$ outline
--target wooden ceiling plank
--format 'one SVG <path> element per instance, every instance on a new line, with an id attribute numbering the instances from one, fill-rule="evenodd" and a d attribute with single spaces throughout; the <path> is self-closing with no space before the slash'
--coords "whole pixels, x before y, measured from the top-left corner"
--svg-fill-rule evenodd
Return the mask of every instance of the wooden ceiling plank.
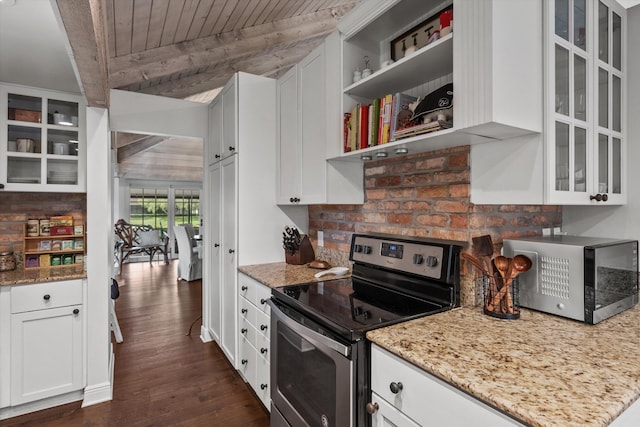
<path id="1" fill-rule="evenodd" d="M 226 23 L 220 32 L 223 33 L 231 31 L 237 26 L 238 21 L 244 12 L 250 0 L 236 0 L 236 6 L 233 11 Z"/>
<path id="2" fill-rule="evenodd" d="M 108 63 L 108 45 L 106 7 L 106 0 L 57 0 L 58 12 L 65 28 L 82 85 L 85 97 L 89 106 L 107 108 L 109 104 Z"/>
<path id="3" fill-rule="evenodd" d="M 146 150 L 162 142 L 167 138 L 163 136 L 151 135 L 142 138 L 132 143 L 117 149 L 117 161 L 120 162 L 130 158 L 136 154 Z"/>
<path id="4" fill-rule="evenodd" d="M 203 38 L 176 45 L 172 45 L 112 60 L 110 66 L 110 85 L 114 88 L 124 87 L 134 82 L 156 79 L 183 69 L 194 68 L 231 60 L 235 57 L 249 53 L 258 53 L 267 48 L 315 37 L 322 34 L 327 34 L 335 29 L 336 18 L 331 13 L 335 10 L 319 12 L 276 22 L 257 27 L 251 27 L 213 37 Z"/>
<path id="5" fill-rule="evenodd" d="M 247 26 L 246 24 L 249 19 L 255 12 L 256 8 L 259 4 L 259 0 L 249 0 L 241 16 L 237 20 L 235 26 L 230 30 L 237 30 L 243 28 Z"/>
<path id="6" fill-rule="evenodd" d="M 114 0 L 106 0 L 106 8 L 108 28 L 107 34 L 115 34 L 114 4 Z M 109 58 L 116 56 L 115 37 L 108 37 L 108 52 Z"/>
<path id="7" fill-rule="evenodd" d="M 303 6 L 305 2 L 305 0 L 297 0 L 291 2 L 291 6 L 284 16 L 284 19 L 290 18 L 294 16 L 297 16 L 297 13 L 301 6 Z"/>
<path id="8" fill-rule="evenodd" d="M 174 44 L 176 33 L 177 28 L 180 18 L 184 4 L 183 0 L 170 0 L 168 9 L 166 15 L 160 43 L 160 46 L 165 46 Z"/>
<path id="9" fill-rule="evenodd" d="M 187 40 L 187 36 L 191 27 L 193 23 L 194 17 L 198 8 L 199 0 L 184 0 L 184 3 L 181 15 L 178 24 L 173 42 L 174 43 L 179 43 Z"/>
<path id="10" fill-rule="evenodd" d="M 318 2 L 318 0 L 310 0 L 308 1 L 304 1 L 302 5 L 299 8 L 294 14 L 294 16 L 297 16 L 308 13 L 311 13 L 315 11 L 313 8 Z"/>
<path id="11" fill-rule="evenodd" d="M 213 33 L 213 29 L 226 3 L 226 0 L 214 0 L 213 4 L 201 31 L 199 37 L 202 38 L 211 36 Z"/>
<path id="12" fill-rule="evenodd" d="M 201 33 L 215 1 L 211 0 L 200 0 L 198 7 L 194 16 L 192 24 L 186 37 L 187 40 L 192 40 L 201 37 Z"/>
<path id="13" fill-rule="evenodd" d="M 131 51 L 134 52 L 140 52 L 146 50 L 150 19 L 153 0 L 136 0 L 134 4 L 133 15 Z"/>
<path id="14" fill-rule="evenodd" d="M 257 20 L 256 19 L 255 25 L 261 25 L 265 23 L 267 19 L 267 18 L 277 6 L 280 1 L 281 0 L 269 0 L 267 5 L 264 9 L 263 13 L 261 13 Z"/>
<path id="15" fill-rule="evenodd" d="M 225 27 L 237 4 L 236 0 L 228 0 L 224 7 L 220 13 L 216 22 L 212 30 L 213 35 L 221 33 L 223 28 Z"/>
<path id="16" fill-rule="evenodd" d="M 116 56 L 123 56 L 131 53 L 132 33 L 133 7 L 134 3 L 130 1 L 116 1 L 114 4 L 115 38 Z"/>
<path id="17" fill-rule="evenodd" d="M 257 3 L 253 9 L 251 14 L 245 23 L 243 27 L 250 27 L 255 25 L 258 19 L 261 14 L 269 4 L 269 1 L 260 0 L 256 0 L 256 4 Z"/>
<path id="18" fill-rule="evenodd" d="M 265 22 L 272 22 L 280 20 L 280 18 L 279 18 L 283 12 L 289 5 L 289 1 L 287 0 L 280 0 L 278 4 L 276 6 L 271 12 L 268 17 L 267 17 Z"/>
<path id="19" fill-rule="evenodd" d="M 163 30 L 169 4 L 169 0 L 153 0 L 146 45 L 147 50 L 156 48 L 160 46 Z"/>

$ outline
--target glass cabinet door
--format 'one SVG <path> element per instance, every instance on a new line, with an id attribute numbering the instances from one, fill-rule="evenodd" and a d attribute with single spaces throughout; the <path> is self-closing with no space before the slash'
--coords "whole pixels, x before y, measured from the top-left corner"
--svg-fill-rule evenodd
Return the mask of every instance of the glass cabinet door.
<path id="1" fill-rule="evenodd" d="M 0 147 L 0 154 L 5 153 L 0 159 L 6 168 L 1 177 L 7 185 L 6 189 L 22 191 L 75 191 L 80 183 L 80 166 L 85 162 L 79 162 L 82 152 L 81 137 L 81 128 L 79 124 L 80 104 L 71 96 L 66 99 L 48 98 L 47 92 L 22 88 L 17 89 L 7 86 L 6 90 L 1 90 L 3 102 L 7 105 L 7 116 L 0 118 L 2 129 L 0 133 L 0 140 L 6 147 Z"/>

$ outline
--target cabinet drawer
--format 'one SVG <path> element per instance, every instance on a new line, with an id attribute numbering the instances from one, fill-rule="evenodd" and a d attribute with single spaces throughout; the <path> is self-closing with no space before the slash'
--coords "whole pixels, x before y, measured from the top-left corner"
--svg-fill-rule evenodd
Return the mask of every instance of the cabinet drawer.
<path id="1" fill-rule="evenodd" d="M 238 274 L 238 289 L 239 295 L 255 305 L 256 298 L 256 288 L 258 284 L 255 280 L 243 274 Z"/>
<path id="2" fill-rule="evenodd" d="M 15 313 L 82 304 L 82 280 L 75 280 L 71 281 L 63 281 L 15 286 L 11 288 L 11 312 Z"/>
<path id="3" fill-rule="evenodd" d="M 246 325 L 241 326 L 239 330 L 240 334 L 240 339 L 248 341 L 255 349 L 257 340 L 257 334 L 256 330 L 254 326 L 249 324 L 244 324 Z"/>
<path id="4" fill-rule="evenodd" d="M 271 295 L 271 289 L 267 286 L 257 283 L 256 290 L 256 297 L 255 304 L 258 310 L 268 314 L 270 313 L 270 309 L 266 301 L 270 299 Z"/>
<path id="5" fill-rule="evenodd" d="M 257 320 L 256 321 L 257 312 L 255 306 L 243 298 L 240 298 L 239 305 L 239 310 L 240 324 L 249 324 L 255 327 Z"/>
<path id="6" fill-rule="evenodd" d="M 256 342 L 256 349 L 258 356 L 268 362 L 270 361 L 270 343 L 269 339 L 258 332 Z"/>
<path id="7" fill-rule="evenodd" d="M 400 426 L 409 427 L 420 427 L 418 425 L 397 409 L 391 405 L 375 393 L 372 393 L 372 402 L 377 405 L 378 410 L 371 416 L 372 424 L 371 422 L 372 427 Z"/>
<path id="8" fill-rule="evenodd" d="M 270 327 L 270 317 L 268 314 L 258 311 L 256 314 L 256 323 L 255 323 L 258 333 L 269 339 L 270 335 L 269 329 Z"/>

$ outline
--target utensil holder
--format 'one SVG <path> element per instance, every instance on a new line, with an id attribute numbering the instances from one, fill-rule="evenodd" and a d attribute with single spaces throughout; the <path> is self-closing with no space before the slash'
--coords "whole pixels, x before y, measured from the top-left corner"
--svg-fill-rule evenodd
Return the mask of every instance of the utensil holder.
<path id="1" fill-rule="evenodd" d="M 296 251 L 292 253 L 292 252 L 285 250 L 285 260 L 287 264 L 294 265 L 301 265 L 309 263 L 315 259 L 315 254 L 313 248 L 307 235 L 303 235 L 300 245 Z"/>
<path id="2" fill-rule="evenodd" d="M 480 278 L 483 288 L 483 294 L 484 298 L 483 305 L 483 312 L 488 315 L 497 318 L 513 320 L 520 318 L 518 283 L 518 279 L 514 278 L 509 284 L 503 284 L 503 281 L 494 277 L 483 276 Z"/>

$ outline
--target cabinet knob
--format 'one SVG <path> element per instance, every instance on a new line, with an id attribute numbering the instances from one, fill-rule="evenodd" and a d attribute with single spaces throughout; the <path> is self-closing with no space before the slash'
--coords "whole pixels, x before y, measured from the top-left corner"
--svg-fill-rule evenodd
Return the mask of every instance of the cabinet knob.
<path id="1" fill-rule="evenodd" d="M 590 198 L 590 200 L 596 200 L 597 202 L 604 201 L 606 202 L 608 199 L 608 195 L 606 194 L 596 194 L 595 196 L 591 195 Z"/>
<path id="2" fill-rule="evenodd" d="M 260 327 L 260 329 L 264 331 L 265 330 L 269 327 L 268 326 L 264 324 L 263 323 Z"/>
<path id="3" fill-rule="evenodd" d="M 228 250 L 229 254 L 232 254 L 236 251 L 234 249 L 230 249 Z"/>
<path id="4" fill-rule="evenodd" d="M 245 308 L 243 308 L 242 310 L 241 308 L 241 313 L 244 314 L 245 314 L 249 311 Z"/>
<path id="5" fill-rule="evenodd" d="M 80 310 L 76 308 L 76 309 L 73 310 L 73 314 L 76 315 L 78 315 L 80 311 Z"/>
<path id="6" fill-rule="evenodd" d="M 261 354 L 263 354 L 267 353 L 268 349 L 266 348 L 261 348 L 260 351 Z"/>
<path id="7" fill-rule="evenodd" d="M 245 291 L 249 288 L 245 285 L 243 285 L 242 287 L 241 285 L 241 290 L 244 291 Z"/>
<path id="8" fill-rule="evenodd" d="M 242 328 L 241 330 L 241 334 L 244 334 L 242 335 L 246 334 L 247 330 L 247 328 Z"/>
<path id="9" fill-rule="evenodd" d="M 379 407 L 378 403 L 374 402 L 373 403 L 369 402 L 371 403 L 367 403 L 366 408 L 367 413 L 371 414 L 372 415 L 376 413 L 379 408 Z"/>
<path id="10" fill-rule="evenodd" d="M 241 362 L 242 365 L 246 365 L 248 362 L 248 360 L 246 359 L 242 359 Z"/>
<path id="11" fill-rule="evenodd" d="M 260 385 L 260 387 L 263 391 L 264 390 L 268 387 L 268 385 L 264 383 Z"/>
<path id="12" fill-rule="evenodd" d="M 301 199 L 297 197 L 292 197 L 289 199 L 291 203 L 296 203 L 300 202 Z"/>
<path id="13" fill-rule="evenodd" d="M 216 247 L 216 248 L 220 246 L 220 244 L 216 243 L 214 243 L 214 247 Z"/>
<path id="14" fill-rule="evenodd" d="M 229 146 L 228 149 L 230 151 L 235 151 L 235 147 L 231 146 Z"/>
<path id="15" fill-rule="evenodd" d="M 267 300 L 267 299 L 262 298 L 260 301 L 260 302 L 262 305 L 266 304 Z"/>
<path id="16" fill-rule="evenodd" d="M 221 156 L 219 154 L 215 154 L 214 158 L 215 157 L 216 158 L 220 158 Z"/>
<path id="17" fill-rule="evenodd" d="M 0 189 L 4 189 L 4 184 L 0 183 Z"/>
<path id="18" fill-rule="evenodd" d="M 49 294 L 45 294 L 43 297 L 43 298 L 45 301 L 49 301 L 51 297 L 50 296 Z"/>
<path id="19" fill-rule="evenodd" d="M 403 384 L 400 382 L 391 382 L 390 387 L 391 392 L 394 394 L 396 394 L 403 390 Z"/>

